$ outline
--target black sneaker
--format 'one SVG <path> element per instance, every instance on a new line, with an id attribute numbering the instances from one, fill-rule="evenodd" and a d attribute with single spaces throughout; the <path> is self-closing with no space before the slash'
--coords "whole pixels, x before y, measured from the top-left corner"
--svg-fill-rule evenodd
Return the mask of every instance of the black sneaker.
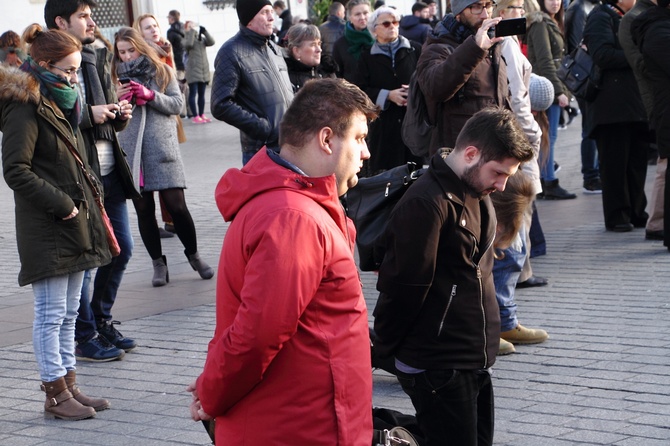
<path id="1" fill-rule="evenodd" d="M 602 187 L 600 178 L 593 178 L 595 179 L 584 180 L 583 185 L 583 190 L 585 194 L 602 194 Z"/>
<path id="2" fill-rule="evenodd" d="M 107 362 L 122 359 L 125 354 L 125 352 L 111 344 L 103 337 L 99 335 L 95 335 L 93 338 L 85 342 L 79 343 L 75 348 L 75 355 L 78 360 L 90 362 Z"/>
<path id="3" fill-rule="evenodd" d="M 124 337 L 113 325 L 120 325 L 120 321 L 99 321 L 97 327 L 99 335 L 105 338 L 107 341 L 118 349 L 124 350 L 125 352 L 129 352 L 137 346 L 136 342 L 132 339 Z"/>

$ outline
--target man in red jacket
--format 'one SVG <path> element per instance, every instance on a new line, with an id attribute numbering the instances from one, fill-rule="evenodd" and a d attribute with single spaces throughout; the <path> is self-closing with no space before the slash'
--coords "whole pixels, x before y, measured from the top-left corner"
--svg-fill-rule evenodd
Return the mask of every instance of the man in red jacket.
<path id="1" fill-rule="evenodd" d="M 324 79 L 305 83 L 286 113 L 280 127 L 280 153 L 265 148 L 256 154 L 244 168 L 227 170 L 216 188 L 216 201 L 225 220 L 231 222 L 223 244 L 217 282 L 217 323 L 202 375 L 188 388 L 194 397 L 190 407 L 193 420 L 216 419 L 216 437 L 227 444 L 265 444 L 294 446 L 320 443 L 345 446 L 369 446 L 372 438 L 372 389 L 367 310 L 353 253 L 355 232 L 338 199 L 357 183 L 362 161 L 370 157 L 365 141 L 369 121 L 377 116 L 377 108 L 361 90 L 342 79 Z"/>

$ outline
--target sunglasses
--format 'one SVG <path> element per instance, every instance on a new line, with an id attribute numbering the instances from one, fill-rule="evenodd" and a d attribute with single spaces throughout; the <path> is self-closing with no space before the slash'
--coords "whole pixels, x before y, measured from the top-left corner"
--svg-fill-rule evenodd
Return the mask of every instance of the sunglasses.
<path id="1" fill-rule="evenodd" d="M 395 20 L 391 21 L 385 21 L 381 23 L 377 23 L 375 26 L 381 25 L 382 26 L 385 28 L 389 28 L 392 26 L 398 26 L 399 24 L 399 22 Z"/>

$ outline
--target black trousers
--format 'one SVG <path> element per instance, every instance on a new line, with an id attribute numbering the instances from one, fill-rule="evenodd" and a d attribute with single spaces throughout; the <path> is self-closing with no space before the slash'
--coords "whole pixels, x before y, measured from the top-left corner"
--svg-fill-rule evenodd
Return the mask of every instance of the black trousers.
<path id="1" fill-rule="evenodd" d="M 637 227 L 644 227 L 648 218 L 645 210 L 647 203 L 644 187 L 647 169 L 648 131 L 646 123 L 618 123 L 598 126 L 596 137 L 599 159 L 605 227 L 611 228 L 619 224 L 631 223 Z"/>
<path id="2" fill-rule="evenodd" d="M 437 370 L 424 372 L 417 374 L 407 374 L 399 371 L 397 375 L 402 388 L 410 398 L 417 413 L 417 419 L 425 439 L 421 446 L 489 446 L 493 444 L 494 422 L 494 397 L 491 376 L 487 370 Z"/>

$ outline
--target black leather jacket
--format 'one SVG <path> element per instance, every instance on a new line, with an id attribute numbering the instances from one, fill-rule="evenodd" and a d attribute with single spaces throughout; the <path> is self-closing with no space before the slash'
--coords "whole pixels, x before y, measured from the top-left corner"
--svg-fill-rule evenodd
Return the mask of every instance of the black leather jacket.
<path id="1" fill-rule="evenodd" d="M 499 348 L 500 318 L 492 274 L 495 227 L 494 211 L 489 196 L 478 200 L 466 192 L 463 183 L 442 158 L 443 153 L 437 153 L 431 160 L 430 168 L 408 190 L 393 210 L 386 233 L 386 252 L 380 268 L 377 288 L 380 293 L 374 313 L 376 338 L 375 349 L 382 356 L 394 356 L 403 363 L 412 367 L 426 370 L 459 369 L 470 370 L 488 368 L 494 363 Z"/>
<path id="2" fill-rule="evenodd" d="M 286 65 L 280 49 L 267 38 L 242 27 L 240 31 L 221 47 L 215 59 L 215 72 L 213 78 L 211 102 L 211 110 L 214 117 L 240 129 L 241 136 L 242 151 L 255 153 L 265 145 L 271 148 L 278 148 L 279 123 L 293 98 L 293 92 Z"/>

